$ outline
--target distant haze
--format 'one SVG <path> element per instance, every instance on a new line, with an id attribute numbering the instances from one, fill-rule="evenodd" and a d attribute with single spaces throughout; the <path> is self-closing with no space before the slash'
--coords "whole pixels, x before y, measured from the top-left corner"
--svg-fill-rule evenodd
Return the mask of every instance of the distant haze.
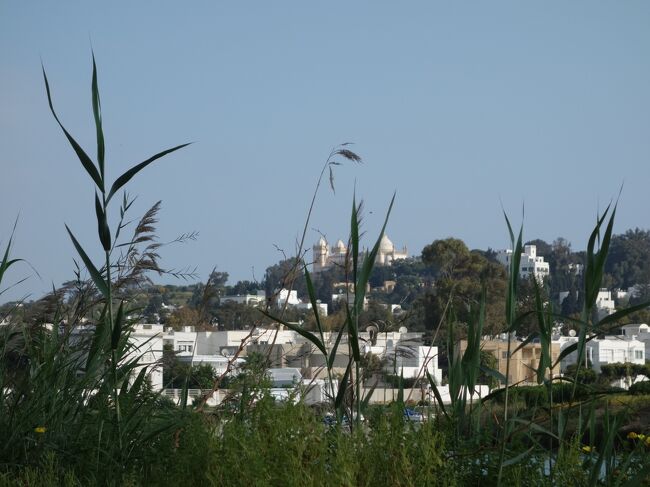
<path id="1" fill-rule="evenodd" d="M 452 236 L 463 239 L 470 248 L 504 248 L 509 244 L 501 205 L 518 226 L 524 209 L 524 239 L 566 237 L 576 250 L 583 249 L 596 217 L 624 184 L 614 232 L 631 227 L 649 228 L 650 190 L 650 3 L 645 1 L 611 2 L 205 2 L 2 2 L 0 8 L 0 239 L 3 246 L 18 214 L 14 256 L 27 259 L 40 275 L 27 266 L 14 268 L 5 285 L 30 275 L 27 281 L 1 297 L 2 301 L 28 295 L 34 299 L 72 276 L 74 250 L 63 227 L 66 222 L 98 259 L 92 184 L 48 110 L 41 70 L 41 60 L 48 72 L 55 105 L 64 124 L 92 156 L 96 153 L 90 94 L 91 46 L 97 58 L 107 149 L 107 170 L 111 179 L 157 151 L 191 140 L 196 143 L 145 170 L 129 187 L 138 198 L 131 218 L 137 218 L 160 198 L 163 202 L 159 226 L 160 241 L 170 241 L 183 232 L 199 231 L 198 241 L 164 248 L 163 264 L 170 268 L 195 267 L 203 280 L 215 265 L 233 280 L 263 278 L 265 268 L 283 258 L 275 246 L 293 254 L 322 164 L 333 146 L 350 140 L 363 165 L 344 164 L 335 169 L 335 195 L 323 181 L 305 244 L 310 248 L 323 232 L 331 243 L 347 239 L 352 193 L 365 200 L 365 230 L 374 239 L 394 190 L 398 194 L 387 232 L 393 242 L 416 256 L 432 240 Z"/>

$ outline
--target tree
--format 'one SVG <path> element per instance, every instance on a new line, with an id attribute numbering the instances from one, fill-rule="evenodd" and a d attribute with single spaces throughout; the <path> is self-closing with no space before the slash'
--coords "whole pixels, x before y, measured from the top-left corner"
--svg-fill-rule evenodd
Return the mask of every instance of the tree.
<path id="1" fill-rule="evenodd" d="M 604 382 L 610 383 L 616 380 L 625 379 L 630 379 L 630 384 L 634 382 L 639 375 L 643 375 L 650 378 L 650 364 L 619 363 L 612 363 L 610 364 L 601 365 L 601 376 Z"/>
<path id="2" fill-rule="evenodd" d="M 490 261 L 478 252 L 470 252 L 462 240 L 451 238 L 443 240 L 437 240 L 423 249 L 422 261 L 433 268 L 436 277 L 433 288 L 427 291 L 424 299 L 426 323 L 426 328 L 431 330 L 435 329 L 449 307 L 453 310 L 456 322 L 467 323 L 472 317 L 472 309 L 476 309 L 485 291 L 486 316 L 485 333 L 496 333 L 502 329 L 505 316 L 506 271 L 502 265 Z M 439 339 L 444 339 L 444 333 L 440 333 Z"/>
<path id="3" fill-rule="evenodd" d="M 568 377 L 575 378 L 578 383 L 587 385 L 596 383 L 598 376 L 596 372 L 591 368 L 591 363 L 589 363 L 587 367 L 582 366 L 578 369 L 577 364 L 571 364 L 566 367 L 565 373 Z M 577 378 L 576 375 L 576 370 L 578 370 Z"/>
<path id="4" fill-rule="evenodd" d="M 195 309 L 186 306 L 177 309 L 172 312 L 166 320 L 166 324 L 177 330 L 184 326 L 190 326 L 199 327 L 205 324 L 202 320 L 199 312 Z"/>
<path id="5" fill-rule="evenodd" d="M 150 294 L 148 301 L 143 313 L 146 322 L 155 322 L 155 315 L 158 315 L 159 318 L 163 302 L 162 295 L 158 292 L 157 288 L 154 293 Z"/>
<path id="6" fill-rule="evenodd" d="M 304 262 L 295 258 L 290 258 L 281 261 L 274 265 L 267 268 L 265 273 L 264 286 L 267 296 L 272 296 L 279 290 L 283 288 L 296 290 L 299 296 L 303 296 L 307 294 L 306 283 L 304 277 Z"/>
<path id="7" fill-rule="evenodd" d="M 650 259 L 647 258 L 650 253 L 650 231 L 637 228 L 633 230 L 627 230 L 624 234 L 618 235 L 614 235 L 611 239 L 609 251 L 605 267 L 605 271 L 611 278 L 611 286 L 625 289 L 637 284 L 646 284 L 650 283 Z"/>
<path id="8" fill-rule="evenodd" d="M 582 308 L 581 296 L 580 296 L 578 291 L 574 286 L 568 291 L 569 293 L 564 299 L 561 304 L 561 314 L 564 316 L 571 317 L 577 315 L 581 312 Z"/>
<path id="9" fill-rule="evenodd" d="M 227 290 L 228 294 L 237 295 L 241 295 L 252 294 L 263 288 L 261 284 L 257 282 L 253 282 L 246 280 L 243 281 L 238 281 L 235 285 L 231 287 Z"/>
<path id="10" fill-rule="evenodd" d="M 214 312 L 214 317 L 217 321 L 220 330 L 237 330 L 248 329 L 254 324 L 259 324 L 264 321 L 269 322 L 257 308 L 241 304 L 228 301 L 217 308 Z"/>
<path id="11" fill-rule="evenodd" d="M 479 374 L 477 382 L 480 384 L 484 384 L 488 385 L 491 390 L 499 385 L 499 381 L 492 375 L 485 373 L 484 369 L 489 369 L 493 370 L 498 371 L 498 361 L 494 354 L 484 350 L 480 350 L 480 365 L 482 369 Z"/>

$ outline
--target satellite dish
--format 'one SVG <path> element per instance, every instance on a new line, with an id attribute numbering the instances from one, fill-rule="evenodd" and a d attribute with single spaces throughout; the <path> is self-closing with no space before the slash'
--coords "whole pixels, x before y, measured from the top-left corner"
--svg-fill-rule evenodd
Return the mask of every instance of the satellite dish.
<path id="1" fill-rule="evenodd" d="M 232 352 L 227 348 L 222 348 L 221 351 L 221 355 L 227 358 L 231 357 L 232 356 Z"/>
<path id="2" fill-rule="evenodd" d="M 408 331 L 408 329 L 404 326 L 403 326 L 399 328 L 399 332 L 402 334 L 407 333 Z"/>
<path id="3" fill-rule="evenodd" d="M 576 331 L 572 329 L 570 331 L 569 329 L 569 333 L 568 331 L 570 337 L 575 337 L 576 335 Z"/>

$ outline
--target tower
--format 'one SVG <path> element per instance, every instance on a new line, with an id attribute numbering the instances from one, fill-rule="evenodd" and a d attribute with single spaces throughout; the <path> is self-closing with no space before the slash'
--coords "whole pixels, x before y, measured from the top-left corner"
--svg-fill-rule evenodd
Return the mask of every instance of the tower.
<path id="1" fill-rule="evenodd" d="M 326 240 L 321 236 L 318 242 L 312 247 L 313 253 L 313 273 L 319 273 L 327 267 L 329 254 L 329 250 L 328 245 Z"/>

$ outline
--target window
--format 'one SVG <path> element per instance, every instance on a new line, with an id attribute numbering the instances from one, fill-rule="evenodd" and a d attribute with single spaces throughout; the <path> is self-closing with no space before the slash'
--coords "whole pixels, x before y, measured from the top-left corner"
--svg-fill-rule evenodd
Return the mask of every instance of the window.
<path id="1" fill-rule="evenodd" d="M 502 359 L 507 359 L 508 357 L 508 353 L 507 351 L 503 351 L 502 354 Z"/>
<path id="2" fill-rule="evenodd" d="M 642 356 L 644 355 L 643 351 L 639 350 L 636 350 L 634 351 L 635 359 L 641 359 L 645 358 Z"/>

